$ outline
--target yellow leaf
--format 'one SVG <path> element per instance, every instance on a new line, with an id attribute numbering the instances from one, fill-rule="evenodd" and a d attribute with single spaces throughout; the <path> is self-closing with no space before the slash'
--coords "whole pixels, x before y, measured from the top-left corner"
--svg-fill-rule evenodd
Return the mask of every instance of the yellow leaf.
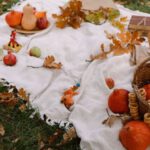
<path id="1" fill-rule="evenodd" d="M 18 95 L 23 99 L 27 101 L 29 100 L 29 97 L 26 92 L 23 88 L 20 88 L 18 92 Z"/>
<path id="2" fill-rule="evenodd" d="M 122 17 L 120 18 L 120 22 L 127 22 L 128 17 L 126 16 L 127 17 Z"/>
<path id="3" fill-rule="evenodd" d="M 4 127 L 0 122 L 0 135 L 3 136 L 5 135 L 5 131 Z"/>

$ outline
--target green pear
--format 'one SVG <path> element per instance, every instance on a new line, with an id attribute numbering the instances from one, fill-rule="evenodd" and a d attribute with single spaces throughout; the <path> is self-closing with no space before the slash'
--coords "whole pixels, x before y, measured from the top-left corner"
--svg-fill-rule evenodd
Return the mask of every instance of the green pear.
<path id="1" fill-rule="evenodd" d="M 38 59 L 41 55 L 41 51 L 40 48 L 36 47 L 32 47 L 29 52 L 30 57 L 31 56 L 38 57 Z"/>

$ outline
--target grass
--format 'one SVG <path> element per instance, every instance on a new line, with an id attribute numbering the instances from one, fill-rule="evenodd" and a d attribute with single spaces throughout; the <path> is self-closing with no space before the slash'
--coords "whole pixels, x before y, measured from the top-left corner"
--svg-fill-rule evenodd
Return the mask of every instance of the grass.
<path id="1" fill-rule="evenodd" d="M 61 146 L 56 145 L 63 139 L 63 135 L 66 131 L 65 127 L 59 127 L 61 126 L 57 123 L 56 123 L 52 126 L 48 125 L 45 121 L 40 119 L 39 115 L 37 112 L 31 119 L 31 115 L 36 112 L 35 111 L 31 106 L 28 106 L 24 112 L 20 111 L 16 105 L 16 107 L 12 107 L 2 104 L 0 104 L 0 124 L 2 124 L 5 130 L 5 132 L 4 136 L 0 136 L 0 150 L 50 150 L 51 147 L 54 150 L 80 150 L 79 144 L 81 139 L 77 138 L 76 138 L 65 144 Z M 141 2 L 137 0 L 136 1 L 130 0 L 122 0 L 125 7 L 126 7 L 133 10 L 139 10 L 148 13 L 150 13 L 150 6 L 147 5 L 148 0 L 145 0 L 145 3 Z M 0 0 L 0 15 L 8 11 L 12 6 L 12 5 L 16 4 L 19 0 Z M 0 84 L 0 93 L 4 92 L 8 88 Z M 54 136 L 57 131 L 58 134 L 56 139 L 56 136 Z M 50 139 L 54 139 L 50 141 Z"/>
<path id="2" fill-rule="evenodd" d="M 26 106 L 26 110 L 20 110 L 20 105 L 21 107 L 24 103 L 25 105 L 25 100 L 21 99 L 18 95 L 19 91 L 15 86 L 8 85 L 10 84 L 4 80 L 0 82 L 0 125 L 4 126 L 5 134 L 1 136 L 1 127 L 0 130 L 0 150 L 50 150 L 51 147 L 54 150 L 80 150 L 80 140 L 78 137 L 74 138 L 71 140 L 61 145 L 59 145 L 64 138 L 63 139 L 64 132 L 65 134 L 67 130 L 66 125 L 60 127 L 60 123 L 56 123 L 55 121 L 53 125 L 48 125 L 46 122 L 46 117 L 44 114 L 44 120 L 40 119 L 39 115 L 27 102 Z M 17 98 L 17 103 L 7 102 L 8 98 L 6 100 L 2 97 L 6 93 L 14 93 L 12 94 L 16 96 L 13 99 Z M 72 127 L 72 124 L 70 124 L 70 127 Z M 1 100 L 5 100 L 4 102 Z"/>
<path id="3" fill-rule="evenodd" d="M 0 150 L 48 150 L 48 148 L 52 148 L 54 150 L 79 150 L 79 144 L 80 140 L 77 138 L 66 144 L 60 147 L 56 146 L 60 141 L 62 138 L 62 134 L 52 143 L 49 142 L 49 138 L 57 131 L 59 130 L 59 132 L 64 133 L 65 129 L 59 127 L 59 124 L 54 124 L 56 125 L 52 126 L 49 125 L 44 121 L 40 119 L 38 114 L 35 115 L 34 118 L 30 118 L 30 117 L 34 111 L 34 109 L 28 108 L 26 111 L 22 112 L 17 109 L 13 109 L 10 107 L 4 105 L 0 105 L 0 122 L 4 127 L 5 131 L 5 135 L 0 137 Z M 41 144 L 42 142 L 44 146 L 40 148 Z"/>
<path id="4" fill-rule="evenodd" d="M 17 3 L 18 2 L 20 1 L 18 0 L 0 0 L 0 15 L 8 11 L 12 6 L 13 5 Z"/>
<path id="5" fill-rule="evenodd" d="M 142 12 L 149 13 L 150 13 L 150 5 L 149 0 L 114 0 L 120 2 L 122 3 L 120 4 L 122 4 L 126 7 L 132 10 L 138 10 Z"/>

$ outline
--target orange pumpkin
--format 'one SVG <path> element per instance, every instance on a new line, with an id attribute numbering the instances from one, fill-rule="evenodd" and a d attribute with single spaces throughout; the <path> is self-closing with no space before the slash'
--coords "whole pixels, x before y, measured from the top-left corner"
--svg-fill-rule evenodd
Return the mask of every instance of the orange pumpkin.
<path id="1" fill-rule="evenodd" d="M 146 92 L 146 100 L 150 100 L 150 84 L 148 84 L 144 86 L 144 88 Z"/>
<path id="2" fill-rule="evenodd" d="M 21 23 L 22 18 L 23 14 L 22 12 L 16 11 L 12 10 L 14 11 L 9 12 L 6 16 L 5 19 L 7 23 L 10 27 L 14 27 L 20 25 Z"/>
<path id="3" fill-rule="evenodd" d="M 115 89 L 111 94 L 109 97 L 108 101 L 108 105 L 111 111 L 115 113 L 125 113 L 129 112 L 128 101 L 128 94 L 129 92 L 127 90 L 123 89 Z"/>
<path id="4" fill-rule="evenodd" d="M 128 123 L 121 129 L 121 130 L 119 134 L 119 138 L 124 147 L 128 150 L 146 150 L 150 144 L 150 130 L 149 126 L 145 123 L 140 121 L 132 121 Z"/>
<path id="5" fill-rule="evenodd" d="M 109 88 L 110 89 L 112 89 L 115 85 L 115 83 L 113 79 L 111 78 L 106 78 L 105 81 L 107 85 Z"/>
<path id="6" fill-rule="evenodd" d="M 36 12 L 35 15 L 37 19 L 46 17 L 46 11 L 39 11 L 41 12 Z"/>

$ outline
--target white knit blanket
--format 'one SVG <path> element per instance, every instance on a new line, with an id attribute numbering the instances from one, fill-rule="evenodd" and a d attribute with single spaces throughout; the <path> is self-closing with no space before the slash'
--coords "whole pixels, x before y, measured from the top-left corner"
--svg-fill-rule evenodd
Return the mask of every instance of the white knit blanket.
<path id="1" fill-rule="evenodd" d="M 16 53 L 18 61 L 16 66 L 12 67 L 5 66 L 2 61 L 0 64 L 0 78 L 4 78 L 18 86 L 26 89 L 31 95 L 31 102 L 35 108 L 37 106 L 41 114 L 46 114 L 49 118 L 57 120 L 68 120 L 73 123 L 77 131 L 78 136 L 81 138 L 81 148 L 84 150 L 124 150 L 118 139 L 118 132 L 121 127 L 121 122 L 116 122 L 114 126 L 111 128 L 102 125 L 102 121 L 108 117 L 105 110 L 107 107 L 107 98 L 111 91 L 107 87 L 104 81 L 105 77 L 112 77 L 115 81 L 116 85 L 115 88 L 125 88 L 131 91 L 131 82 L 134 68 L 129 65 L 129 54 L 111 58 L 105 61 L 95 61 L 91 64 L 86 61 L 91 54 L 95 54 L 99 52 L 100 43 L 103 43 L 108 46 L 109 42 L 105 35 L 104 30 L 113 33 L 118 32 L 117 28 L 113 28 L 108 22 L 102 25 L 95 25 L 88 23 L 82 23 L 81 28 L 76 30 L 70 27 L 68 27 L 62 30 L 55 27 L 54 20 L 51 16 L 52 13 L 59 13 L 59 6 L 63 6 L 67 0 L 28 0 L 23 2 L 21 6 L 16 6 L 15 9 L 20 10 L 27 3 L 34 5 L 39 10 L 46 10 L 48 13 L 48 17 L 52 25 L 47 30 L 31 36 L 17 35 L 17 41 L 23 45 L 23 49 L 17 54 Z M 64 90 L 79 82 L 81 82 L 81 87 L 79 90 L 79 95 L 74 96 L 75 104 L 71 109 L 71 111 L 67 110 L 64 105 L 59 102 L 61 98 Z M 26 66 L 38 66 L 42 64 L 43 60 L 48 55 L 54 55 L 57 61 L 63 64 L 63 70 L 51 70 L 43 68 L 38 69 L 34 69 Z M 1 46 L 5 44 L 9 41 L 10 29 L 5 22 L 5 15 L 0 17 L 0 44 Z M 28 50 L 34 46 L 41 48 L 42 52 L 42 58 L 35 58 L 28 55 Z M 144 13 L 135 12 L 118 5 L 118 7 L 122 14 L 130 19 L 131 15 L 144 15 Z"/>

